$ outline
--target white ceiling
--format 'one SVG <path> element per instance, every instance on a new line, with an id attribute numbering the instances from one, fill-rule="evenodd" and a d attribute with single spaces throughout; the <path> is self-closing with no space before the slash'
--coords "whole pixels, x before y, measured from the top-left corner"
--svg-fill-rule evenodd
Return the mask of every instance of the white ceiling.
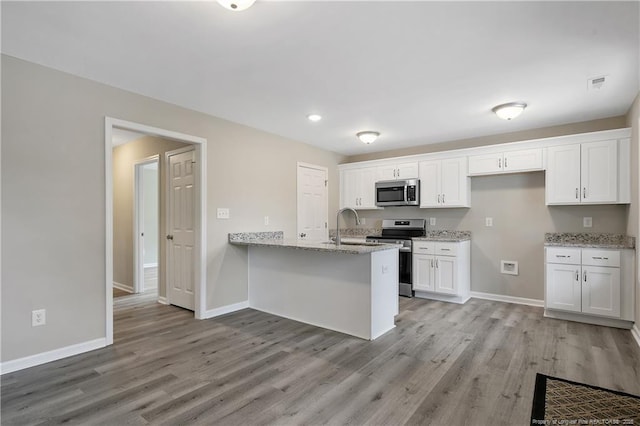
<path id="1" fill-rule="evenodd" d="M 626 114 L 639 89 L 639 2 L 536 2 L 260 1 L 245 12 L 230 12 L 213 1 L 189 2 L 2 2 L 2 51 L 3 53 L 344 154 L 364 153 L 589 120 Z M 524 101 L 530 105 L 522 116 L 510 122 L 501 120 L 491 113 L 492 106 L 509 101 Z M 356 139 L 355 132 L 371 129 L 383 134 L 375 143 L 367 147 Z M 606 85 L 600 90 L 587 91 L 588 78 L 607 75 Z M 325 118 L 317 123 L 310 123 L 305 116 L 315 111 Z"/>

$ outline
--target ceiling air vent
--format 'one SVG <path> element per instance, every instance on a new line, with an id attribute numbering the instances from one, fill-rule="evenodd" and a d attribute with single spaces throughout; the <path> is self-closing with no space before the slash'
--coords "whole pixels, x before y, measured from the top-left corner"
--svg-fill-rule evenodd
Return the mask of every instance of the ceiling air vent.
<path id="1" fill-rule="evenodd" d="M 602 89 L 609 77 L 605 76 L 599 76 L 597 77 L 589 78 L 588 81 L 588 91 L 591 91 L 598 90 Z"/>

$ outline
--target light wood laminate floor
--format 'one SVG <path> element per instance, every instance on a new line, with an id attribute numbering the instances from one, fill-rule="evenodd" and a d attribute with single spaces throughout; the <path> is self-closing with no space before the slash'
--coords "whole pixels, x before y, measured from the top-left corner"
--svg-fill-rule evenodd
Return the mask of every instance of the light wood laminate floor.
<path id="1" fill-rule="evenodd" d="M 396 329 L 371 342 L 248 309 L 206 321 L 194 320 L 192 312 L 154 303 L 154 296 L 142 294 L 115 298 L 115 343 L 111 347 L 2 376 L 2 425 L 47 424 L 231 424 L 339 424 L 528 425 L 536 372 L 640 395 L 640 351 L 629 331 L 543 318 L 541 308 L 472 299 L 464 305 L 402 298 Z"/>

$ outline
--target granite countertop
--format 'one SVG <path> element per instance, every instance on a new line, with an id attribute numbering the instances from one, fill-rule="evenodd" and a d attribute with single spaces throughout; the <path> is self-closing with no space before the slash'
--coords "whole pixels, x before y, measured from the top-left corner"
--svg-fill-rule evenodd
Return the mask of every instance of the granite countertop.
<path id="1" fill-rule="evenodd" d="M 411 240 L 416 241 L 426 241 L 449 242 L 457 242 L 466 241 L 471 239 L 471 231 L 462 231 L 440 230 L 433 230 L 431 231 L 427 231 L 425 237 L 415 237 Z"/>
<path id="2" fill-rule="evenodd" d="M 635 238 L 626 235 L 620 234 L 592 233 L 545 233 L 545 246 L 558 246 L 573 247 L 596 248 L 627 249 L 635 249 Z"/>
<path id="3" fill-rule="evenodd" d="M 236 245 L 291 248 L 305 250 L 323 252 L 332 252 L 346 254 L 366 254 L 374 252 L 399 248 L 401 245 L 391 244 L 371 245 L 363 244 L 359 244 L 354 245 L 348 244 L 342 244 L 338 246 L 331 242 L 315 242 L 283 238 L 283 232 L 280 231 L 276 232 L 240 233 L 229 233 L 229 242 Z"/>

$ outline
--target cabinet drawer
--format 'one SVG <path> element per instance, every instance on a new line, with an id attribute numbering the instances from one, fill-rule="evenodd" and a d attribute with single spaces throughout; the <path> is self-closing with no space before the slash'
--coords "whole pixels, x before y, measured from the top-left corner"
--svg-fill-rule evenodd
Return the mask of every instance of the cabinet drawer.
<path id="1" fill-rule="evenodd" d="M 581 262 L 581 248 L 562 248 L 548 247 L 546 250 L 546 263 L 567 264 L 574 264 L 579 265 Z"/>
<path id="2" fill-rule="evenodd" d="M 414 254 L 427 254 L 431 255 L 435 254 L 435 247 L 436 243 L 429 241 L 414 241 L 413 243 L 412 250 Z"/>
<path id="3" fill-rule="evenodd" d="M 436 255 L 457 256 L 457 253 L 459 245 L 457 243 L 449 242 L 437 242 L 435 246 L 435 251 Z"/>
<path id="4" fill-rule="evenodd" d="M 616 250 L 588 249 L 582 249 L 582 264 L 592 266 L 620 267 L 620 252 Z"/>

